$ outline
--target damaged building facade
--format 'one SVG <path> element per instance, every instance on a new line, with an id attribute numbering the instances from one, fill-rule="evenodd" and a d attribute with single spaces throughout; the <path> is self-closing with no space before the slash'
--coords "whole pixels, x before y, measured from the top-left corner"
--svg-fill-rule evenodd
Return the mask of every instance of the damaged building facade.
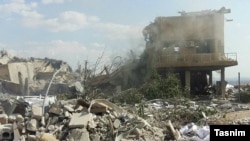
<path id="1" fill-rule="evenodd" d="M 66 83 L 68 82 L 65 77 L 69 73 L 73 71 L 67 63 L 60 60 L 50 59 L 47 58 L 43 59 L 36 58 L 26 59 L 22 59 L 15 57 L 9 57 L 7 52 L 1 50 L 0 65 L 0 71 L 1 93 L 7 93 L 24 96 L 44 94 L 55 71 L 60 69 L 60 73 L 58 75 L 58 79 L 51 86 L 52 91 L 57 93 L 68 92 L 68 87 Z"/>
<path id="2" fill-rule="evenodd" d="M 237 65 L 237 53 L 224 53 L 224 14 L 232 12 L 231 10 L 223 7 L 218 10 L 210 10 L 194 12 L 179 12 L 181 16 L 163 17 L 156 17 L 154 22 L 144 28 L 143 33 L 146 43 L 146 51 L 148 51 L 148 58 L 152 59 L 153 65 L 157 70 L 158 72 L 163 74 L 170 71 L 179 74 L 183 85 L 187 89 L 194 93 L 207 86 L 213 83 L 212 71 L 219 71 L 221 72 L 219 84 L 219 94 L 225 95 L 225 87 L 226 83 L 225 78 L 225 68 L 228 67 Z M 156 52 L 152 55 L 150 54 Z"/>

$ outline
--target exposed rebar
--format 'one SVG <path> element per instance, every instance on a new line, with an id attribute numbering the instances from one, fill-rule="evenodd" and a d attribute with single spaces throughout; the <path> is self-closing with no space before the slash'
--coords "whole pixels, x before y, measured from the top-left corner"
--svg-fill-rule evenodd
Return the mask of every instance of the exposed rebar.
<path id="1" fill-rule="evenodd" d="M 61 71 L 62 67 L 54 73 L 51 80 L 49 84 L 46 92 L 44 98 L 42 111 L 43 115 L 44 113 L 45 109 L 44 111 L 45 107 L 45 103 L 49 90 L 54 79 L 57 74 Z"/>

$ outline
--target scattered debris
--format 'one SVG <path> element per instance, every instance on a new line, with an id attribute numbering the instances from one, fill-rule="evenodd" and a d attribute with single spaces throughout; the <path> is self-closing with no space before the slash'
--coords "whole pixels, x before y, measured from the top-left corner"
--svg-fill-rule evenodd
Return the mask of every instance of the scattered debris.
<path id="1" fill-rule="evenodd" d="M 18 111 L 23 110 L 24 116 L 18 113 L 13 112 L 12 114 L 8 115 L 4 113 L 0 114 L 0 121 L 1 123 L 0 130 L 2 134 L 2 139 L 37 140 L 43 141 L 50 140 L 78 140 L 87 141 L 114 140 L 118 141 L 125 140 L 139 140 L 143 141 L 152 140 L 157 140 L 161 141 L 166 140 L 209 140 L 209 125 L 221 123 L 222 124 L 250 124 L 249 106 L 246 104 L 231 103 L 227 101 L 222 102 L 218 100 L 208 101 L 193 101 L 182 99 L 169 100 L 157 99 L 144 102 L 144 117 L 140 117 L 137 113 L 140 109 L 139 105 L 132 106 L 121 104 L 117 105 L 105 99 L 95 99 L 91 100 L 81 99 L 59 100 L 54 99 L 53 102 L 47 102 L 45 110 L 45 114 L 42 114 L 42 105 L 41 100 L 45 100 L 40 97 L 22 97 L 18 96 L 18 98 L 10 98 L 17 104 L 23 103 L 26 107 Z M 213 114 L 209 113 L 211 109 L 219 111 Z M 197 119 L 193 118 L 198 115 Z M 185 118 L 182 117 L 184 114 Z"/>
<path id="2" fill-rule="evenodd" d="M 178 43 L 170 41 L 158 43 L 165 46 L 160 50 L 152 47 L 158 33 L 155 23 L 152 23 L 144 29 L 143 33 L 147 42 L 145 51 L 140 60 L 136 59 L 135 54 L 131 51 L 132 59 L 123 64 L 121 57 L 116 57 L 110 66 L 106 65 L 99 75 L 97 72 L 98 65 L 101 61 L 102 55 L 97 61 L 93 69 L 88 68 L 88 62 L 85 60 L 85 68 L 79 67 L 74 73 L 68 64 L 60 60 L 31 58 L 29 59 L 23 59 L 16 57 L 10 58 L 5 50 L 0 52 L 0 133 L 0 140 L 59 141 L 148 141 L 181 140 L 207 141 L 210 139 L 209 134 L 209 125 L 214 124 L 250 124 L 250 105 L 240 103 L 236 101 L 241 91 L 249 90 L 249 88 L 237 89 L 234 86 L 227 84 L 225 88 L 227 95 L 226 99 L 221 99 L 217 97 L 218 88 L 207 83 L 208 71 L 200 72 L 191 75 L 187 72 L 187 76 L 195 78 L 192 82 L 184 81 L 189 85 L 196 85 L 190 89 L 198 95 L 202 94 L 209 97 L 203 99 L 189 98 L 181 94 L 187 92 L 179 86 L 182 82 L 176 77 L 170 75 L 169 79 L 156 75 L 152 68 L 153 64 L 154 56 L 159 57 L 158 52 L 162 53 L 169 50 L 171 53 L 184 55 L 188 52 L 206 54 L 211 53 L 207 46 L 213 45 L 210 40 L 201 47 L 195 45 L 193 41 L 187 41 Z M 179 58 L 178 61 L 188 61 L 192 56 L 188 55 L 187 59 Z M 160 16 L 157 21 L 162 21 L 167 20 Z M 151 83 L 146 80 L 151 80 L 151 77 L 155 80 Z M 145 93 L 141 94 L 141 86 Z M 183 47 L 176 47 L 179 43 Z M 218 82 L 223 89 L 223 84 Z"/>

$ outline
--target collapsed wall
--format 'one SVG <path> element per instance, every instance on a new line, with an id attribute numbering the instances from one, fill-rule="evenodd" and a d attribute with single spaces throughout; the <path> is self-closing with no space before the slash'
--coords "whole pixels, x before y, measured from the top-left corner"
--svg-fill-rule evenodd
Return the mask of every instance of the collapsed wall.
<path id="1" fill-rule="evenodd" d="M 65 92 L 65 93 L 69 92 L 67 83 L 70 81 L 65 78 L 68 74 L 72 72 L 71 67 L 67 63 L 60 60 L 51 59 L 45 58 L 46 59 L 34 58 L 26 59 L 15 57 L 9 57 L 7 51 L 2 51 L 0 61 L 2 63 L 0 66 L 0 74 L 1 86 L 2 86 L 0 91 L 3 93 L 15 94 L 20 95 L 31 95 L 44 94 L 52 77 L 56 70 L 60 69 L 60 73 L 56 78 L 54 83 L 52 84 L 51 89 L 52 93 L 61 93 Z"/>

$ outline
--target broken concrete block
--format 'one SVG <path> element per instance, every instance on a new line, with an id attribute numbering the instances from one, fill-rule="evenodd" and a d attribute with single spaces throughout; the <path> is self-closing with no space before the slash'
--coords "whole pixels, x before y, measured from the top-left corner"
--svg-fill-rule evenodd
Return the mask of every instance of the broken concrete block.
<path id="1" fill-rule="evenodd" d="M 93 129 L 97 127 L 97 124 L 93 121 L 95 120 L 90 120 L 88 123 L 88 128 L 92 129 L 91 128 Z"/>
<path id="2" fill-rule="evenodd" d="M 20 133 L 17 126 L 16 121 L 15 123 L 14 121 L 13 126 L 14 140 L 20 140 L 21 138 Z"/>
<path id="3" fill-rule="evenodd" d="M 55 130 L 55 126 L 53 125 L 49 125 L 48 128 L 49 131 L 51 131 Z"/>
<path id="4" fill-rule="evenodd" d="M 34 104 L 31 106 L 31 114 L 32 118 L 34 118 L 40 120 L 42 117 L 42 107 L 39 106 Z"/>
<path id="5" fill-rule="evenodd" d="M 7 124 L 8 122 L 8 118 L 7 114 L 0 114 L 0 123 L 3 124 Z"/>
<path id="6" fill-rule="evenodd" d="M 39 130 L 39 132 L 45 132 L 47 130 L 43 127 L 41 127 L 37 130 Z"/>
<path id="7" fill-rule="evenodd" d="M 16 121 L 19 123 L 24 122 L 24 119 L 22 115 L 21 114 L 17 114 L 16 117 Z"/>
<path id="8" fill-rule="evenodd" d="M 21 133 L 24 134 L 26 133 L 26 128 L 22 128 L 22 129 Z"/>
<path id="9" fill-rule="evenodd" d="M 91 141 L 100 141 L 100 136 L 97 134 L 94 134 L 90 135 L 90 137 Z"/>
<path id="10" fill-rule="evenodd" d="M 69 128 L 77 128 L 86 127 L 89 121 L 92 120 L 92 114 L 90 113 L 73 113 L 71 119 L 70 118 Z"/>
<path id="11" fill-rule="evenodd" d="M 26 129 L 25 123 L 24 122 L 20 123 L 18 123 L 16 121 L 17 128 L 20 130 L 18 131 L 22 131 L 25 127 Z M 15 123 L 15 122 L 14 121 L 14 123 Z"/>
<path id="12" fill-rule="evenodd" d="M 84 107 L 80 105 L 74 110 L 77 112 L 83 111 Z"/>
<path id="13" fill-rule="evenodd" d="M 55 116 L 51 118 L 50 125 L 55 125 L 58 121 L 59 117 L 58 119 L 58 116 Z"/>
<path id="14" fill-rule="evenodd" d="M 28 141 L 36 141 L 36 137 L 37 136 L 33 135 L 28 134 L 27 137 Z"/>
<path id="15" fill-rule="evenodd" d="M 74 112 L 74 109 L 69 105 L 64 105 L 64 109 L 67 111 L 72 112 L 70 113 Z"/>
<path id="16" fill-rule="evenodd" d="M 14 123 L 12 122 L 16 121 L 16 115 L 12 114 L 10 116 L 9 114 L 8 121 L 10 123 Z"/>
<path id="17" fill-rule="evenodd" d="M 44 116 L 45 120 L 48 120 L 49 118 L 49 113 L 45 113 Z"/>
<path id="18" fill-rule="evenodd" d="M 96 127 L 98 128 L 102 128 L 104 126 L 102 122 L 98 122 Z"/>
<path id="19" fill-rule="evenodd" d="M 70 118 L 70 113 L 67 111 L 65 111 L 64 114 L 64 116 L 68 118 L 69 116 Z"/>
<path id="20" fill-rule="evenodd" d="M 30 121 L 28 121 L 27 126 L 27 130 L 32 131 L 37 131 L 37 128 L 38 124 L 36 119 L 30 119 Z"/>
<path id="21" fill-rule="evenodd" d="M 92 113 L 96 113 L 94 114 L 99 113 L 107 113 L 108 109 L 107 107 L 101 107 L 97 108 L 91 108 L 90 112 Z"/>
<path id="22" fill-rule="evenodd" d="M 42 126 L 45 126 L 45 118 L 46 117 L 42 116 L 41 121 L 42 122 L 40 122 Z"/>
<path id="23" fill-rule="evenodd" d="M 144 128 L 146 126 L 151 127 L 151 126 L 147 121 L 140 117 L 136 117 L 135 122 L 133 122 L 137 124 L 136 127 L 140 129 Z"/>
<path id="24" fill-rule="evenodd" d="M 89 134 L 89 132 L 84 128 L 80 129 L 74 129 L 72 130 L 70 135 L 69 136 L 69 141 L 90 141 Z"/>
<path id="25" fill-rule="evenodd" d="M 45 133 L 41 134 L 38 138 L 37 136 L 37 141 L 58 141 L 56 138 L 56 137 L 49 133 Z"/>
<path id="26" fill-rule="evenodd" d="M 119 127 L 121 123 L 119 119 L 115 119 L 115 121 L 113 123 L 114 128 L 117 128 L 115 129 L 119 128 Z"/>
<path id="27" fill-rule="evenodd" d="M 52 104 L 49 110 L 49 113 L 53 113 L 54 114 L 59 115 L 63 112 L 62 111 L 61 107 L 55 104 Z"/>
<path id="28" fill-rule="evenodd" d="M 91 100 L 92 108 L 96 108 L 96 107 L 100 108 L 101 107 L 105 107 L 113 111 L 114 111 L 119 115 L 120 115 L 124 112 L 123 109 L 112 103 L 104 99 L 96 99 L 92 101 Z"/>

